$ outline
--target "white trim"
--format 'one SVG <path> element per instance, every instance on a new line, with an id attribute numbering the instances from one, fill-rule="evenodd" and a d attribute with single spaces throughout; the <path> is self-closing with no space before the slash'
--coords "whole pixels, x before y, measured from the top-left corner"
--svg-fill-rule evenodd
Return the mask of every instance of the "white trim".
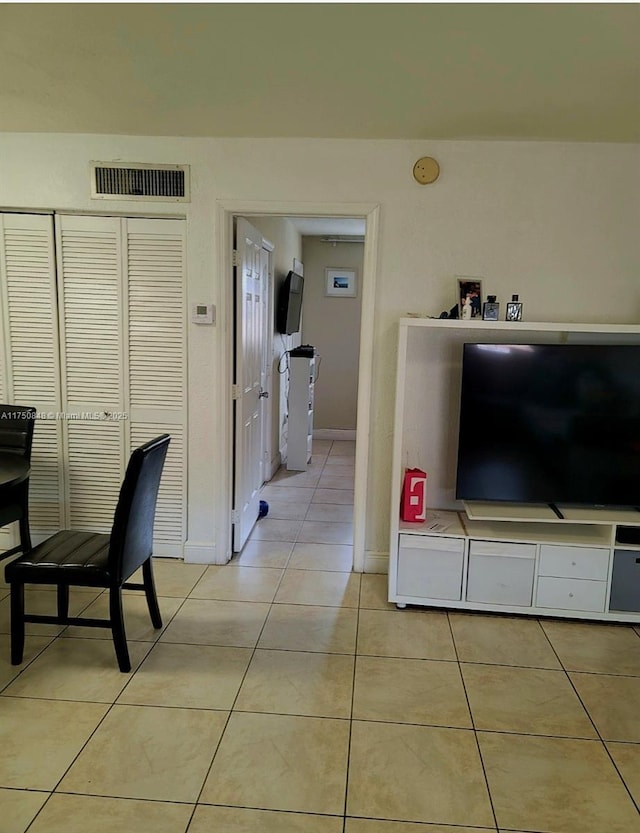
<path id="1" fill-rule="evenodd" d="M 153 553 L 154 557 L 170 558 L 177 559 L 182 559 L 184 547 L 183 545 L 162 544 L 154 544 Z"/>
<path id="2" fill-rule="evenodd" d="M 355 441 L 357 433 L 355 429 L 313 429 L 313 440 L 320 440 L 351 441 Z"/>
<path id="3" fill-rule="evenodd" d="M 225 564 L 227 559 L 221 561 L 216 558 L 217 552 L 215 545 L 212 543 L 191 543 L 187 542 L 184 546 L 183 551 L 183 555 L 185 563 L 216 564 Z M 160 553 L 153 553 L 156 555 L 160 555 Z"/>
<path id="4" fill-rule="evenodd" d="M 365 552 L 364 573 L 388 574 L 389 568 L 389 557 L 388 553 L 369 552 Z"/>
<path id="5" fill-rule="evenodd" d="M 367 501 L 367 490 L 369 463 L 371 423 L 371 406 L 373 367 L 375 307 L 379 221 L 380 210 L 379 206 L 375 206 L 367 213 L 362 276 L 362 297 L 357 409 L 354 499 L 354 528 L 353 549 L 354 559 L 353 568 L 355 572 L 363 572 L 365 568 L 365 544 Z"/>
<path id="6" fill-rule="evenodd" d="M 221 307 L 224 323 L 222 343 L 218 355 L 218 376 L 226 393 L 216 433 L 218 454 L 223 466 L 224 475 L 219 482 L 223 489 L 223 499 L 216 501 L 214 522 L 218 538 L 218 552 L 228 552 L 227 561 L 231 555 L 231 502 L 233 442 L 231 427 L 232 402 L 231 390 L 233 350 L 232 268 L 232 256 L 233 242 L 232 229 L 234 215 L 353 217 L 366 217 L 366 227 L 362 281 L 362 295 L 356 450 L 356 463 L 354 501 L 354 571 L 363 572 L 365 564 L 364 544 L 365 540 L 372 380 L 372 367 L 379 219 L 380 205 L 373 203 L 315 203 L 272 201 L 216 200 L 218 269 Z"/>
<path id="7" fill-rule="evenodd" d="M 232 527 L 231 522 L 232 500 L 233 430 L 233 399 L 232 395 L 234 346 L 233 342 L 234 324 L 233 293 L 233 212 L 225 202 L 216 201 L 216 223 L 217 235 L 216 246 L 218 265 L 218 286 L 220 294 L 220 342 L 217 357 L 216 375 L 219 385 L 221 407 L 211 414 L 211 427 L 217 448 L 213 458 L 221 461 L 221 477 L 216 478 L 218 491 L 213 507 L 213 526 L 215 531 L 217 560 L 210 563 L 226 563 L 232 557 Z"/>

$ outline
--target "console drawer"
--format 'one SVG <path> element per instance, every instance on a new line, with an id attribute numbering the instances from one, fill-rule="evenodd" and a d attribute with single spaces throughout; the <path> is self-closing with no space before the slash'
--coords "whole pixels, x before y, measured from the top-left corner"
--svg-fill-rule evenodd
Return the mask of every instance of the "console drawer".
<path id="1" fill-rule="evenodd" d="M 541 545 L 540 550 L 540 558 L 538 571 L 540 576 L 587 579 L 602 581 L 607 581 L 610 551 L 604 549 L 575 546 Z"/>
<path id="2" fill-rule="evenodd" d="M 531 606 L 536 546 L 528 544 L 482 541 L 471 540 L 470 544 L 468 577 L 466 601 L 519 606 Z"/>
<path id="3" fill-rule="evenodd" d="M 400 534 L 399 539 L 397 582 L 397 594 L 402 596 L 454 600 L 461 600 L 461 593 L 465 541 L 460 538 L 446 538 L 438 536 L 408 535 Z"/>
<path id="4" fill-rule="evenodd" d="M 605 608 L 607 585 L 606 581 L 597 581 L 584 579 L 556 578 L 539 576 L 536 597 L 536 606 L 564 610 L 575 610 L 589 612 L 603 612 Z"/>

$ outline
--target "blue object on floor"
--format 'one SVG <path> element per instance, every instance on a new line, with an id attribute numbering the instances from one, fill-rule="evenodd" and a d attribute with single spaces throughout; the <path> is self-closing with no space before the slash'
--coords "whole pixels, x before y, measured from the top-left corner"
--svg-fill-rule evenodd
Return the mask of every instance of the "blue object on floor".
<path id="1" fill-rule="evenodd" d="M 264 517 L 268 514 L 269 506 L 268 502 L 264 500 L 260 500 L 259 505 L 259 519 Z"/>

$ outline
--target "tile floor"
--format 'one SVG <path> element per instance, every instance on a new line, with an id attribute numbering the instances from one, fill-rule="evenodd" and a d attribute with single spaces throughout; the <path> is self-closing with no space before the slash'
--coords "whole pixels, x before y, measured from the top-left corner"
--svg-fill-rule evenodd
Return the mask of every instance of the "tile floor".
<path id="1" fill-rule="evenodd" d="M 311 469 L 298 475 L 281 471 L 265 490 L 271 513 L 258 523 L 243 553 L 225 567 L 205 567 L 158 559 L 156 573 L 165 626 L 161 633 L 151 629 L 143 598 L 127 594 L 126 614 L 134 674 L 119 674 L 107 631 L 28 625 L 27 660 L 19 670 L 10 667 L 7 587 L 0 585 L 0 833 L 210 833 L 481 833 L 638 833 L 640 825 L 640 628 L 414 609 L 400 612 L 386 602 L 386 576 L 351 574 L 352 443 L 316 443 Z M 105 597 L 83 591 L 73 594 L 73 608 L 99 615 Z M 37 610 L 50 609 L 55 593 L 30 591 L 28 604 Z"/>

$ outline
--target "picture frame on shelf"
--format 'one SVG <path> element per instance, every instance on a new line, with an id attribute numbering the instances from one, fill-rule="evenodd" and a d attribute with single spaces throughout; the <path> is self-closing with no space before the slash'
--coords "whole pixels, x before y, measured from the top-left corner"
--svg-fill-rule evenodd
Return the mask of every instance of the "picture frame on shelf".
<path id="1" fill-rule="evenodd" d="M 482 279 L 475 277 L 457 277 L 457 298 L 459 317 L 461 319 L 482 319 Z M 469 312 L 466 308 L 470 308 Z"/>
<path id="2" fill-rule="evenodd" d="M 353 298 L 357 297 L 357 274 L 355 269 L 331 268 L 325 268 L 325 296 L 332 297 L 348 297 Z"/>

